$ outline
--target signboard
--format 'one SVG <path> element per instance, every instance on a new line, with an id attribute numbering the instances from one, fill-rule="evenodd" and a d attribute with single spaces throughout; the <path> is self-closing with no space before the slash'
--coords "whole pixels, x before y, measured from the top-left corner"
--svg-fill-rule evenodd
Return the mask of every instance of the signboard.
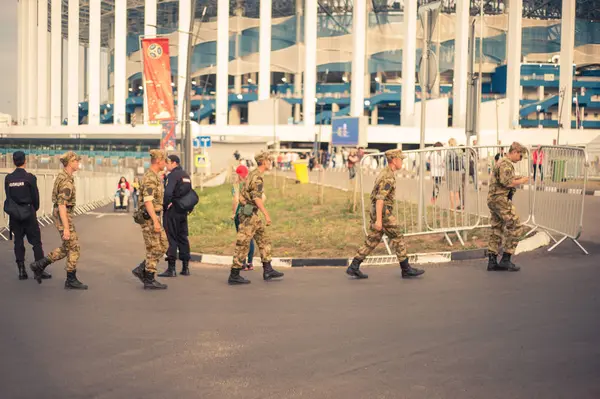
<path id="1" fill-rule="evenodd" d="M 207 156 L 202 154 L 197 154 L 199 155 L 195 155 L 194 160 L 195 158 L 195 166 L 199 168 L 203 168 L 207 167 Z"/>
<path id="2" fill-rule="evenodd" d="M 174 151 L 176 146 L 176 138 L 175 133 L 176 123 L 172 119 L 167 121 L 162 121 L 161 123 L 162 127 L 161 132 L 161 149 L 164 149 L 168 151 Z"/>
<path id="3" fill-rule="evenodd" d="M 169 45 L 169 39 L 165 37 L 157 37 L 155 38 L 147 38 L 141 39 L 141 43 L 143 58 L 143 77 L 145 101 L 147 105 L 148 115 L 148 121 L 176 120 L 171 82 L 171 75 Z"/>
<path id="4" fill-rule="evenodd" d="M 334 117 L 332 120 L 332 145 L 337 146 L 354 146 L 365 145 L 366 139 L 366 119 L 363 117 Z"/>
<path id="5" fill-rule="evenodd" d="M 211 137 L 209 136 L 200 136 L 195 138 L 194 137 L 193 144 L 194 148 L 205 148 L 210 147 L 212 146 Z"/>

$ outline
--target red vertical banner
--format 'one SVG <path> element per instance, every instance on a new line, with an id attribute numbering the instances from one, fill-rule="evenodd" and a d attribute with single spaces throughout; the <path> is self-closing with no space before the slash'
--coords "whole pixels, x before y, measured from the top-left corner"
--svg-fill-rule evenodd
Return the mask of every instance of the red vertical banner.
<path id="1" fill-rule="evenodd" d="M 176 117 L 175 113 L 172 86 L 169 50 L 169 38 L 159 37 L 157 38 L 145 38 L 141 40 L 143 59 L 143 74 L 144 88 L 147 114 L 147 119 L 150 123 L 154 123 L 158 122 L 162 124 L 163 132 L 161 143 L 161 148 L 165 148 L 165 146 L 175 146 L 175 125 Z"/>

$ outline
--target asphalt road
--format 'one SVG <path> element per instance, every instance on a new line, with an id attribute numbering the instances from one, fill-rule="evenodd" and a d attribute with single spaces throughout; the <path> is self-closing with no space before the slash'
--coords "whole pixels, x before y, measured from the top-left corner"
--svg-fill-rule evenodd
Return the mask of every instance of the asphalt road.
<path id="1" fill-rule="evenodd" d="M 64 291 L 64 263 L 49 266 L 54 278 L 39 285 L 34 280 L 18 281 L 9 242 L 0 242 L 0 398 L 162 398 L 428 398 L 545 398 L 600 398 L 600 241 L 595 227 L 585 243 L 592 255 L 584 257 L 572 243 L 566 243 L 551 254 L 541 251 L 516 258 L 523 269 L 520 273 L 487 273 L 482 261 L 429 266 L 423 279 L 414 282 L 401 279 L 397 267 L 365 267 L 371 278 L 365 281 L 349 280 L 340 268 L 286 269 L 284 281 L 264 283 L 258 270 L 244 273 L 253 280 L 248 287 L 228 287 L 226 268 L 207 265 L 193 265 L 192 276 L 170 279 L 168 291 L 147 292 L 129 272 L 144 256 L 141 235 L 129 216 L 87 215 L 75 219 L 83 250 L 78 276 L 91 287 L 86 292 Z M 50 227 L 42 229 L 46 252 L 58 244 L 58 234 Z M 585 222 L 598 227 L 597 202 Z"/>

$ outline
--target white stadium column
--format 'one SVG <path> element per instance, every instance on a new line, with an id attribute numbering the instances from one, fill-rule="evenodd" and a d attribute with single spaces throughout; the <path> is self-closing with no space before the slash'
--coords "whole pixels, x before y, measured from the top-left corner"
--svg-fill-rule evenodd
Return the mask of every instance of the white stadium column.
<path id="1" fill-rule="evenodd" d="M 511 0 L 508 5 L 509 7 L 509 26 L 507 36 L 507 90 L 506 97 L 508 101 L 509 111 L 509 129 L 517 128 L 519 120 L 520 99 L 521 59 L 522 27 L 522 18 L 523 0 Z"/>
<path id="2" fill-rule="evenodd" d="M 101 0 L 90 0 L 89 5 L 89 38 L 88 61 L 88 125 L 99 125 L 100 111 L 100 84 L 101 80 L 100 75 L 101 61 L 100 63 L 101 41 Z"/>
<path id="3" fill-rule="evenodd" d="M 456 32 L 455 43 L 454 75 L 453 80 L 453 107 L 452 111 L 454 127 L 464 127 L 466 122 L 466 107 L 467 85 L 468 53 L 469 12 L 469 6 L 467 2 L 459 1 L 456 5 L 456 9 L 455 32 Z"/>
<path id="4" fill-rule="evenodd" d="M 126 37 L 127 33 L 126 29 L 127 17 L 127 0 L 115 0 L 115 34 L 113 78 L 114 80 L 113 90 L 114 106 L 113 123 L 121 125 L 126 123 L 126 104 L 127 92 L 126 59 Z"/>
<path id="5" fill-rule="evenodd" d="M 221 126 L 226 126 L 228 117 L 228 74 L 229 52 L 229 1 L 218 1 L 217 22 L 218 26 L 217 41 L 217 65 L 216 88 L 216 125 Z"/>
<path id="6" fill-rule="evenodd" d="M 37 32 L 38 50 L 37 55 L 40 62 L 38 64 L 38 87 L 37 100 L 38 122 L 39 126 L 48 126 L 48 78 L 46 65 L 46 61 L 48 54 L 48 39 L 47 35 L 48 17 L 48 5 L 47 0 L 39 0 L 37 9 L 38 15 L 38 23 Z"/>
<path id="7" fill-rule="evenodd" d="M 85 68 L 86 62 L 86 47 L 80 44 L 79 49 L 79 73 L 78 77 L 79 77 L 78 89 L 79 95 L 78 93 L 79 102 L 84 102 L 86 95 L 86 66 Z"/>
<path id="8" fill-rule="evenodd" d="M 573 98 L 573 70 L 574 56 L 575 34 L 575 16 L 576 8 L 575 1 L 563 1 L 562 8 L 561 31 L 560 69 L 559 85 L 559 89 L 565 91 L 564 100 L 559 98 L 559 106 L 560 110 L 559 120 L 564 129 L 571 129 L 572 110 Z"/>
<path id="9" fill-rule="evenodd" d="M 301 44 L 302 25 L 301 25 L 303 13 L 303 1 L 296 1 L 296 35 L 297 61 L 296 72 L 294 76 L 294 98 L 300 98 L 302 91 L 302 71 L 303 67 L 302 62 L 302 54 L 303 48 Z M 294 122 L 296 123 L 300 122 L 301 106 L 298 102 L 294 106 Z"/>
<path id="10" fill-rule="evenodd" d="M 108 91 L 108 79 L 109 59 L 109 55 L 107 49 L 101 49 L 100 62 L 100 103 L 102 104 L 107 103 L 109 98 Z"/>
<path id="11" fill-rule="evenodd" d="M 22 18 L 23 8 L 23 0 L 19 0 L 17 4 L 17 121 L 18 125 L 21 125 L 23 120 L 23 112 L 24 108 L 23 105 L 24 93 L 23 89 L 24 73 L 23 68 L 24 64 L 22 56 L 23 56 L 23 38 L 24 40 L 23 30 L 24 26 Z"/>
<path id="12" fill-rule="evenodd" d="M 317 44 L 317 0 L 306 0 L 305 3 L 304 24 L 305 22 L 304 30 L 305 58 L 304 79 L 303 114 L 304 125 L 309 127 L 315 125 L 315 107 L 316 85 L 316 70 L 317 64 L 316 60 Z"/>
<path id="13" fill-rule="evenodd" d="M 51 9 L 51 63 L 50 82 L 51 86 L 50 117 L 51 126 L 56 127 L 61 125 L 62 121 L 62 11 L 61 13 L 62 0 L 52 0 Z"/>
<path id="14" fill-rule="evenodd" d="M 184 115 L 184 103 L 186 83 L 187 58 L 186 56 L 188 49 L 188 41 L 190 37 L 189 32 L 191 13 L 191 0 L 179 0 L 179 31 L 178 54 L 178 84 L 177 82 L 178 93 L 177 110 L 178 120 L 182 122 L 189 118 L 189 115 Z"/>
<path id="15" fill-rule="evenodd" d="M 79 57 L 80 53 L 79 44 L 79 0 L 69 0 L 68 5 L 68 87 L 67 114 L 69 126 L 77 126 L 79 118 Z"/>
<path id="16" fill-rule="evenodd" d="M 404 43 L 402 59 L 401 117 L 401 126 L 414 126 L 415 100 L 415 82 L 416 60 L 417 0 L 405 0 L 404 5 L 404 33 L 403 37 Z"/>
<path id="17" fill-rule="evenodd" d="M 156 36 L 157 14 L 157 0 L 145 0 L 144 15 L 144 36 Z"/>
<path id="18" fill-rule="evenodd" d="M 28 125 L 33 126 L 37 125 L 37 106 L 38 86 L 37 67 L 38 63 L 37 42 L 37 0 L 29 0 L 28 13 L 28 23 L 27 27 L 28 33 L 28 63 L 27 67 L 28 91 L 28 102 L 27 107 Z"/>
<path id="19" fill-rule="evenodd" d="M 260 0 L 260 18 L 259 41 L 259 75 L 258 100 L 264 100 L 270 98 L 271 71 L 270 69 L 271 57 L 271 42 L 272 0 Z"/>
<path id="20" fill-rule="evenodd" d="M 364 112 L 365 84 L 365 71 L 366 39 L 366 19 L 367 15 L 366 0 L 355 0 L 353 14 L 353 50 L 352 69 L 351 92 L 351 116 L 356 117 L 363 116 Z"/>

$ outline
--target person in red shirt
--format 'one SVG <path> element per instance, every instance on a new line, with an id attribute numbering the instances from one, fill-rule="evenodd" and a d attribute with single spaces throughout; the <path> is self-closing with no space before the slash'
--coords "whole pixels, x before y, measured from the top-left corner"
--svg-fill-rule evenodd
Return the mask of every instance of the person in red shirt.
<path id="1" fill-rule="evenodd" d="M 540 145 L 533 151 L 532 155 L 533 177 L 534 182 L 536 179 L 536 173 L 539 167 L 540 177 L 541 181 L 543 181 L 543 173 L 542 164 L 543 166 L 544 153 L 542 150 Z"/>
<path id="2" fill-rule="evenodd" d="M 129 183 L 125 177 L 121 177 L 117 186 L 118 189 L 122 188 L 121 187 L 121 183 L 125 183 L 126 187 L 125 188 L 130 191 L 131 191 L 131 188 Z"/>

